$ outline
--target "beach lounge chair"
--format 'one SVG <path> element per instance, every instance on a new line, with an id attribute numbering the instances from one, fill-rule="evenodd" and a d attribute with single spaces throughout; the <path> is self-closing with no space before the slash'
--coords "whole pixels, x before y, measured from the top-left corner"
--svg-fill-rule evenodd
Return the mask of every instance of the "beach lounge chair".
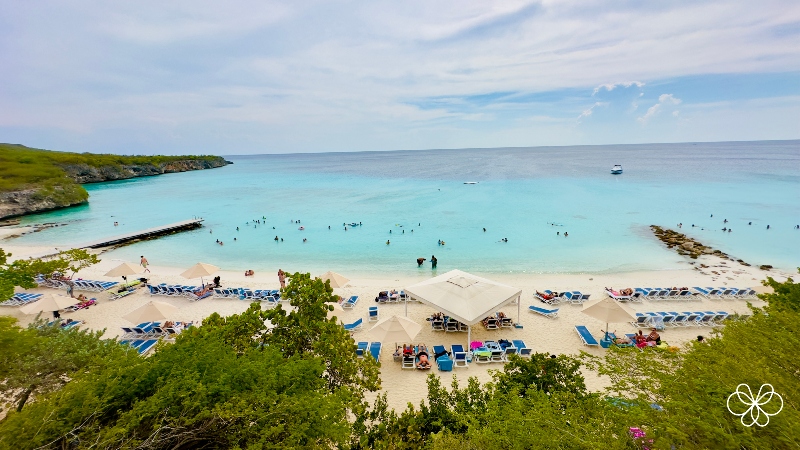
<path id="1" fill-rule="evenodd" d="M 460 330 L 459 322 L 455 320 L 451 319 L 445 323 L 445 331 L 448 332 L 459 332 Z"/>
<path id="2" fill-rule="evenodd" d="M 505 353 L 504 358 L 505 356 L 506 361 L 508 360 L 508 356 L 513 355 L 517 355 L 519 350 L 515 347 L 511 346 L 508 347 L 506 347 L 504 351 Z"/>
<path id="3" fill-rule="evenodd" d="M 552 319 L 557 318 L 559 309 L 546 309 L 531 305 L 528 309 L 533 312 Z"/>
<path id="4" fill-rule="evenodd" d="M 528 348 L 523 340 L 512 340 L 513 345 L 516 349 L 516 353 L 520 356 L 530 358 L 532 353 L 532 349 Z"/>
<path id="5" fill-rule="evenodd" d="M 729 313 L 728 313 L 724 311 L 718 311 L 715 316 L 713 320 L 716 324 L 720 325 L 729 317 Z"/>
<path id="6" fill-rule="evenodd" d="M 357 295 L 354 295 L 350 297 L 345 301 L 343 301 L 341 305 L 343 309 L 351 309 L 355 307 L 358 302 L 359 298 Z"/>
<path id="7" fill-rule="evenodd" d="M 496 330 L 500 328 L 500 327 L 498 319 L 494 318 L 490 318 L 486 321 L 485 326 L 486 330 Z M 458 331 L 460 330 L 456 330 L 454 331 Z"/>
<path id="8" fill-rule="evenodd" d="M 405 354 L 402 358 L 401 367 L 403 369 L 416 369 L 416 360 L 414 356 L 405 356 Z"/>
<path id="9" fill-rule="evenodd" d="M 468 367 L 469 364 L 468 359 L 468 355 L 461 344 L 454 344 L 450 346 L 454 364 L 454 367 Z"/>
<path id="10" fill-rule="evenodd" d="M 631 341 L 630 343 L 616 343 L 617 336 L 612 332 L 608 332 L 608 337 L 610 341 L 611 339 L 612 345 L 623 348 L 626 347 L 631 347 L 635 346 L 632 339 L 630 337 Z"/>
<path id="11" fill-rule="evenodd" d="M 733 293 L 734 295 L 735 290 L 731 288 L 720 288 L 718 296 L 721 298 L 733 298 Z"/>
<path id="12" fill-rule="evenodd" d="M 712 326 L 713 324 L 713 318 L 715 317 L 715 313 L 694 312 L 698 315 L 697 324 L 701 326 Z"/>
<path id="13" fill-rule="evenodd" d="M 382 343 L 380 342 L 372 342 L 370 345 L 369 350 L 370 354 L 376 361 L 380 361 L 380 356 L 382 347 Z"/>
<path id="14" fill-rule="evenodd" d="M 362 328 L 363 324 L 363 320 L 364 319 L 360 318 L 354 322 L 350 324 L 344 324 L 344 329 L 351 332 L 351 333 Z"/>
<path id="15" fill-rule="evenodd" d="M 152 348 L 154 348 L 158 341 L 158 339 L 148 339 L 150 340 L 146 340 L 142 343 L 136 347 L 137 351 L 140 355 L 144 355 L 149 352 Z"/>
<path id="16" fill-rule="evenodd" d="M 686 324 L 687 317 L 685 314 L 674 312 L 670 312 L 674 317 L 674 318 L 671 323 L 671 325 L 678 327 L 679 326 L 685 326 Z"/>
<path id="17" fill-rule="evenodd" d="M 379 319 L 378 306 L 371 306 L 373 307 L 369 307 L 368 314 L 368 321 L 372 322 L 380 320 Z"/>
<path id="18" fill-rule="evenodd" d="M 109 300 L 113 301 L 116 300 L 123 298 L 132 294 L 135 292 L 135 289 L 130 288 L 122 292 L 116 293 L 110 295 Z"/>
<path id="19" fill-rule="evenodd" d="M 586 346 L 599 346 L 599 342 L 595 339 L 586 327 L 581 325 L 576 325 L 575 328 L 580 338 Z"/>
<path id="20" fill-rule="evenodd" d="M 368 349 L 369 343 L 364 341 L 361 341 L 357 343 L 356 353 L 356 357 L 363 358 L 365 353 Z"/>
<path id="21" fill-rule="evenodd" d="M 632 300 L 632 295 L 622 295 L 617 292 L 611 291 L 607 289 L 606 288 L 605 292 L 608 296 L 617 301 L 622 302 L 626 302 Z"/>
<path id="22" fill-rule="evenodd" d="M 644 328 L 648 326 L 649 324 L 650 317 L 648 315 L 641 313 L 636 313 L 636 318 L 637 318 L 636 322 L 631 322 L 631 326 L 632 325 L 637 328 Z"/>
<path id="23" fill-rule="evenodd" d="M 505 350 L 500 349 L 502 350 L 492 350 L 491 355 L 491 362 L 496 362 L 503 363 L 507 362 Z"/>
<path id="24" fill-rule="evenodd" d="M 683 312 L 682 314 L 686 315 L 686 320 L 684 324 L 684 326 L 698 326 L 698 325 L 697 321 L 700 316 L 699 314 L 691 312 Z"/>
<path id="25" fill-rule="evenodd" d="M 657 314 L 661 316 L 664 324 L 666 326 L 671 324 L 675 318 L 675 316 L 669 313 L 665 312 L 661 311 L 663 312 L 657 312 Z"/>
<path id="26" fill-rule="evenodd" d="M 445 328 L 444 321 L 440 319 L 436 319 L 431 321 L 431 326 L 433 331 L 445 331 Z"/>
<path id="27" fill-rule="evenodd" d="M 513 328 L 514 324 L 512 318 L 508 317 L 502 317 L 501 319 L 500 317 L 500 322 L 501 328 Z"/>
<path id="28" fill-rule="evenodd" d="M 439 371 L 452 371 L 454 366 L 454 361 L 450 356 L 445 353 L 445 354 L 436 358 L 436 363 Z"/>

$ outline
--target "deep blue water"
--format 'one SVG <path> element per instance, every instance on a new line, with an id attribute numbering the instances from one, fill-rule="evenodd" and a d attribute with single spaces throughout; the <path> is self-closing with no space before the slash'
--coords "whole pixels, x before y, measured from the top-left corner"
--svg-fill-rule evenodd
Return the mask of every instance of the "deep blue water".
<path id="1" fill-rule="evenodd" d="M 800 222 L 800 141 L 592 146 L 240 156 L 228 156 L 235 164 L 218 169 L 89 185 L 90 205 L 26 217 L 24 223 L 62 221 L 70 224 L 21 237 L 19 243 L 67 245 L 201 216 L 207 221 L 203 229 L 123 247 L 103 257 L 136 261 L 142 253 L 155 265 L 187 266 L 199 260 L 231 270 L 287 270 L 386 273 L 404 274 L 417 272 L 416 258 L 437 255 L 440 270 L 454 268 L 483 272 L 607 272 L 673 268 L 684 259 L 660 246 L 647 228 L 651 223 L 671 227 L 682 221 L 684 232 L 748 262 L 786 268 L 800 267 L 800 231 L 792 228 Z M 610 175 L 613 164 L 623 164 L 623 175 Z M 343 228 L 343 222 L 361 222 L 364 226 Z"/>

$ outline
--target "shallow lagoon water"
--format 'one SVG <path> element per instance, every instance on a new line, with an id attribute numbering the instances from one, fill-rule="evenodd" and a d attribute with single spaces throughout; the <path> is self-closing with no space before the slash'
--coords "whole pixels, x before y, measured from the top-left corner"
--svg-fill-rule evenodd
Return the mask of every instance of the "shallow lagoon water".
<path id="1" fill-rule="evenodd" d="M 235 164 L 218 169 L 88 185 L 89 205 L 25 217 L 23 223 L 61 222 L 69 224 L 18 238 L 20 244 L 64 246 L 197 217 L 206 219 L 202 229 L 126 246 L 108 253 L 103 257 L 136 261 L 142 253 L 154 264 L 182 267 L 202 260 L 229 270 L 299 270 L 317 272 L 331 270 L 382 275 L 388 273 L 406 274 L 430 270 L 428 263 L 418 270 L 415 259 L 437 255 L 439 270 L 459 269 L 478 272 L 591 273 L 670 269 L 686 263 L 684 259 L 663 247 L 647 228 L 651 223 L 673 228 L 682 221 L 682 231 L 747 262 L 791 269 L 800 265 L 800 214 L 800 141 L 597 146 L 240 156 L 228 156 Z M 610 175 L 614 163 L 623 165 L 623 175 Z M 362 222 L 363 226 L 344 229 L 343 223 Z"/>

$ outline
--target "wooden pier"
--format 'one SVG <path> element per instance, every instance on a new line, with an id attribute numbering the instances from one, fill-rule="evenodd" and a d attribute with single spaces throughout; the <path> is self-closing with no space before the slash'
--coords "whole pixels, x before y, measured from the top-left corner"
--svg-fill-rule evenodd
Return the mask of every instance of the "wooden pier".
<path id="1" fill-rule="evenodd" d="M 74 248 L 86 249 L 89 248 L 95 249 L 137 240 L 150 238 L 179 231 L 187 230 L 197 228 L 202 225 L 203 219 L 194 219 L 151 228 L 131 233 L 104 238 L 99 240 L 85 243 Z"/>

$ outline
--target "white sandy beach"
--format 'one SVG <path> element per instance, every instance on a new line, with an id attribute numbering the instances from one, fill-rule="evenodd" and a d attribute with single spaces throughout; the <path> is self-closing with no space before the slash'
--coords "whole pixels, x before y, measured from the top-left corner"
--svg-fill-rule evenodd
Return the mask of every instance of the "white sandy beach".
<path id="1" fill-rule="evenodd" d="M 592 299 L 603 297 L 606 285 L 618 289 L 627 287 L 722 286 L 759 288 L 768 274 L 781 281 L 791 274 L 774 271 L 766 272 L 714 257 L 702 257 L 695 264 L 704 263 L 710 267 L 699 271 L 687 262 L 684 269 L 612 274 L 517 274 L 513 275 L 475 274 L 522 289 L 521 316 L 522 329 L 509 328 L 488 332 L 479 324 L 472 328 L 472 340 L 522 339 L 531 348 L 539 352 L 575 354 L 582 350 L 601 356 L 606 350 L 584 346 L 575 331 L 574 325 L 586 325 L 598 340 L 606 324 L 582 314 L 580 305 L 561 304 L 558 319 L 549 319 L 532 313 L 527 309 L 529 305 L 546 306 L 532 296 L 536 290 L 577 290 L 591 294 Z M 248 306 L 248 302 L 232 299 L 207 298 L 198 302 L 189 302 L 187 298 L 151 297 L 143 288 L 135 294 L 116 301 L 108 301 L 109 293 L 85 293 L 98 299 L 98 304 L 87 309 L 61 316 L 86 321 L 82 327 L 94 330 L 106 329 L 104 337 L 113 338 L 121 334 L 120 327 L 132 325 L 121 317 L 152 299 L 173 304 L 179 308 L 179 316 L 173 320 L 199 322 L 214 312 L 227 315 L 243 312 Z M 394 288 L 398 290 L 427 278 L 431 275 L 398 279 L 362 277 L 342 267 L 332 269 L 351 279 L 350 286 L 336 291 L 342 295 L 358 295 L 360 300 L 356 307 L 343 313 L 341 319 L 348 323 L 363 317 L 365 326 L 353 336 L 356 341 L 370 341 L 367 308 L 376 305 L 374 299 L 379 291 Z M 426 375 L 433 371 L 402 370 L 392 357 L 395 342 L 383 342 L 381 377 L 383 391 L 387 393 L 389 404 L 396 409 L 404 409 L 407 401 L 417 405 L 426 395 Z M 705 300 L 699 301 L 669 301 L 630 303 L 630 307 L 638 312 L 655 311 L 726 311 L 730 313 L 748 313 L 747 301 L 741 300 Z M 414 343 L 424 343 L 430 347 L 439 344 L 449 347 L 453 343 L 467 344 L 467 333 L 433 332 L 425 319 L 437 311 L 421 303 L 410 302 L 407 316 L 424 326 Z M 256 289 L 277 289 L 279 284 L 275 273 L 256 273 L 254 277 L 244 277 L 243 273 L 220 271 L 223 287 L 248 287 Z M 472 364 L 467 368 L 457 368 L 451 373 L 439 373 L 448 386 L 454 373 L 463 384 L 469 376 L 476 376 L 481 382 L 490 381 L 490 370 L 502 368 L 500 364 Z M 662 339 L 671 345 L 681 345 L 701 335 L 709 336 L 712 329 L 705 327 L 668 328 L 661 333 Z M 152 283 L 199 284 L 199 280 L 185 280 L 178 275 L 186 268 L 150 266 L 152 273 L 146 275 Z M 100 263 L 77 274 L 84 279 L 119 281 L 102 275 L 122 261 L 101 257 Z M 3 241 L 0 246 L 17 257 L 41 252 L 41 248 L 7 245 L 8 241 Z M 380 317 L 405 314 L 405 305 L 401 303 L 379 304 Z M 17 317 L 24 326 L 35 317 L 22 314 L 17 307 L 2 307 L 0 314 Z M 604 386 L 604 380 L 592 373 L 585 373 L 589 389 L 599 390 Z M 632 332 L 636 329 L 629 324 L 611 324 L 609 328 L 623 334 Z M 516 321 L 517 305 L 509 305 L 502 310 Z M 39 288 L 27 292 L 56 293 L 55 289 Z M 283 268 L 288 272 L 303 270 L 299 268 Z M 752 300 L 755 306 L 764 305 L 761 300 Z M 187 267 L 195 263 L 187 261 Z"/>

